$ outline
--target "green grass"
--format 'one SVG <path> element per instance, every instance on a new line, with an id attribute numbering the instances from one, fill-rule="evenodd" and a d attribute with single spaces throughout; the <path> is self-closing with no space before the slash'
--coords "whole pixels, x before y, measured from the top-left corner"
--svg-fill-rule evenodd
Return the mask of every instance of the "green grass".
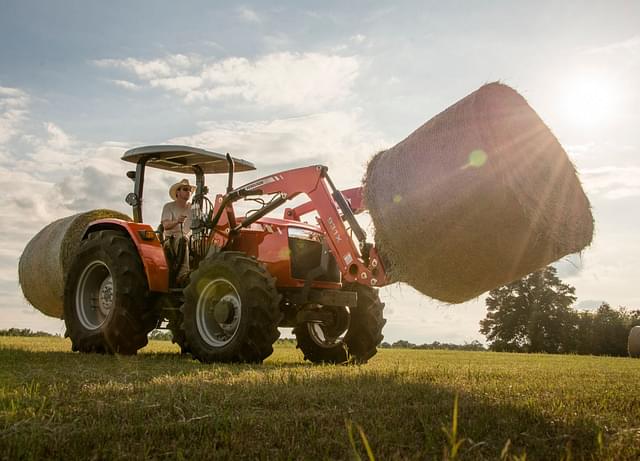
<path id="1" fill-rule="evenodd" d="M 179 355 L 177 347 L 167 342 L 153 342 L 136 357 L 71 354 L 69 341 L 58 338 L 4 338 L 0 339 L 0 458 L 5 459 L 293 459 L 443 459 L 521 459 L 526 452 L 526 459 L 638 459 L 640 455 L 640 360 L 579 356 L 522 355 L 500 353 L 385 349 L 366 366 L 316 366 L 302 362 L 302 355 L 292 346 L 280 345 L 264 365 L 206 365 Z"/>

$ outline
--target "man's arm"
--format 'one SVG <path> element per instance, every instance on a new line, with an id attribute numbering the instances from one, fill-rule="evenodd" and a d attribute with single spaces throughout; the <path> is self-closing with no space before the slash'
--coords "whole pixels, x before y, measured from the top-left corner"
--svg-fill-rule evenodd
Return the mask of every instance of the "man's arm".
<path id="1" fill-rule="evenodd" d="M 187 216 L 182 215 L 176 217 L 174 213 L 172 203 L 174 202 L 170 202 L 164 205 L 161 217 L 161 221 L 163 226 L 165 230 L 170 230 L 183 223 Z"/>

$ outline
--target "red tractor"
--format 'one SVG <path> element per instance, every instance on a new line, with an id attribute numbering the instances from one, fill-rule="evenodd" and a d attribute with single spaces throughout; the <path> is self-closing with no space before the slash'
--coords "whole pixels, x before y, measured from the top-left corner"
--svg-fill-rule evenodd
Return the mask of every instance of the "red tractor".
<path id="1" fill-rule="evenodd" d="M 252 163 L 225 155 L 185 146 L 146 146 L 127 151 L 121 159 L 137 164 L 136 170 L 126 173 L 134 182 L 134 191 L 125 198 L 133 210 L 133 222 L 117 219 L 101 219 L 89 224 L 66 277 L 64 307 L 64 319 L 75 351 L 132 354 L 147 344 L 147 335 L 152 329 L 165 326 L 183 351 L 204 362 L 261 362 L 273 352 L 273 344 L 279 336 L 279 327 L 291 327 L 305 358 L 313 362 L 346 363 L 364 363 L 374 355 L 382 339 L 383 309 L 376 288 L 388 283 L 381 259 L 354 216 L 364 209 L 361 188 L 339 191 L 332 182 L 325 166 L 315 165 L 272 174 L 239 187 L 233 188 L 234 171 L 255 170 Z M 162 233 L 142 222 L 143 187 L 146 166 L 183 174 L 195 174 L 196 188 L 191 207 L 190 272 L 188 284 L 183 288 L 176 283 L 171 254 L 162 244 Z M 227 191 L 210 200 L 204 174 L 228 173 Z M 266 215 L 301 194 L 305 194 L 310 201 L 285 210 L 283 220 Z M 233 205 L 242 199 L 258 205 L 240 217 Z M 300 218 L 313 211 L 318 225 L 303 223 Z"/>

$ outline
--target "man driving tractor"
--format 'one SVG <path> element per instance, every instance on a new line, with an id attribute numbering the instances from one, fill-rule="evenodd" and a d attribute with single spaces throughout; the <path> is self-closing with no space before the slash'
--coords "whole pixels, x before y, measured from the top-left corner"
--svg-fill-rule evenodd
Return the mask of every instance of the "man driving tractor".
<path id="1" fill-rule="evenodd" d="M 184 286 L 188 280 L 189 270 L 189 247 L 188 240 L 191 234 L 191 219 L 190 210 L 191 204 L 188 202 L 195 187 L 189 184 L 188 179 L 183 179 L 169 188 L 169 194 L 173 201 L 165 204 L 162 211 L 161 219 L 164 235 L 165 248 L 169 250 L 174 257 L 174 265 L 177 284 L 180 286 Z"/>

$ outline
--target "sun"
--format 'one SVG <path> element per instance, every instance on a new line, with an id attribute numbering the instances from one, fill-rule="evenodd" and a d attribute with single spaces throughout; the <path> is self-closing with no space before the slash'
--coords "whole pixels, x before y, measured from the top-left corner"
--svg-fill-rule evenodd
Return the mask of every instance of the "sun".
<path id="1" fill-rule="evenodd" d="M 617 100 L 616 88 L 612 80 L 603 74 L 588 74 L 584 73 L 568 80 L 564 86 L 560 101 L 565 116 L 569 122 L 586 128 L 605 123 L 615 116 Z"/>

